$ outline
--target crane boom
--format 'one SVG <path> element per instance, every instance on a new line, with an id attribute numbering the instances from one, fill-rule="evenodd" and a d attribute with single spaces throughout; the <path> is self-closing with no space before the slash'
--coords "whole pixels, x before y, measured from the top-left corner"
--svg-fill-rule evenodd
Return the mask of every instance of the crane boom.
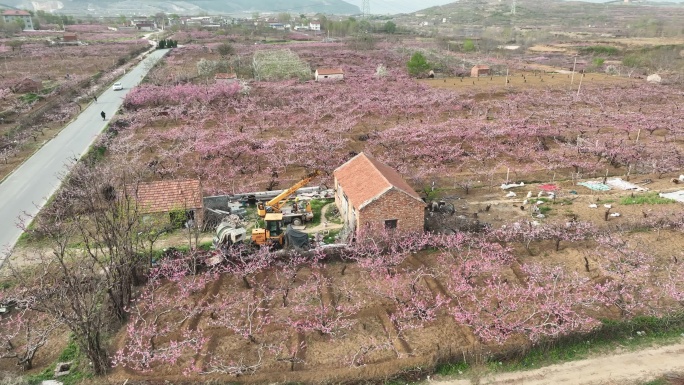
<path id="1" fill-rule="evenodd" d="M 304 186 L 309 183 L 312 179 L 319 175 L 320 175 L 320 171 L 317 170 L 307 175 L 304 179 L 303 179 L 296 183 L 296 184 L 285 190 L 275 197 L 264 204 L 266 205 L 260 203 L 258 206 L 258 214 L 260 217 L 264 217 L 270 206 L 270 212 L 279 213 L 286 202 L 288 197 L 294 193 L 300 188 Z"/>

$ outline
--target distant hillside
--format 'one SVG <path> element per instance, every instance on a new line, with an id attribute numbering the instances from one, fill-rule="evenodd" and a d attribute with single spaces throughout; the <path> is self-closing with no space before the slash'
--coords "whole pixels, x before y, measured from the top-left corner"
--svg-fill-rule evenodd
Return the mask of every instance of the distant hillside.
<path id="1" fill-rule="evenodd" d="M 625 3 L 621 1 L 606 3 L 554 0 L 516 0 L 515 13 L 512 8 L 513 0 L 462 0 L 450 4 L 427 8 L 412 15 L 396 19 L 403 25 L 420 25 L 441 30 L 452 30 L 457 35 L 461 34 L 477 36 L 483 28 L 494 26 L 505 27 L 536 27 L 559 31 L 579 31 L 608 32 L 622 34 L 629 32 L 637 33 L 641 36 L 657 36 L 675 33 L 681 30 L 681 22 L 684 18 L 684 5 L 676 3 Z M 463 26 L 474 27 L 467 30 Z"/>
<path id="2" fill-rule="evenodd" d="M 10 0 L 5 0 L 6 4 L 25 9 L 34 9 L 34 5 L 45 9 L 57 5 L 62 7 L 52 10 L 57 12 L 71 14 L 111 15 L 126 14 L 149 14 L 157 12 L 184 14 L 196 14 L 203 12 L 210 14 L 233 14 L 259 12 L 265 13 L 289 12 L 293 14 L 306 13 L 347 14 L 357 14 L 361 12 L 359 7 L 342 0 L 290 0 L 286 1 L 268 0 L 179 0 L 175 1 L 149 0 L 90 0 L 32 1 L 25 0 L 14 3 Z"/>

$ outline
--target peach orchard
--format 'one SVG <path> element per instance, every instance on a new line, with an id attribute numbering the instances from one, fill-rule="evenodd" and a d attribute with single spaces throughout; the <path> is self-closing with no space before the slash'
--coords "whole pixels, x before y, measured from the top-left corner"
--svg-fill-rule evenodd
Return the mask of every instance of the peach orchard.
<path id="1" fill-rule="evenodd" d="M 101 374 L 111 366 L 125 378 L 172 378 L 183 375 L 207 378 L 253 374 L 255 379 L 297 380 L 296 373 L 316 372 L 317 380 L 338 380 L 350 371 L 396 361 L 402 366 L 433 363 L 436 358 L 456 359 L 464 350 L 478 345 L 489 354 L 504 351 L 509 344 L 528 344 L 595 329 L 602 319 L 628 319 L 640 315 L 666 316 L 680 312 L 684 301 L 684 270 L 675 255 L 650 252 L 630 232 L 571 219 L 547 220 L 537 226 L 513 221 L 478 233 L 434 234 L 386 234 L 364 237 L 333 256 L 321 252 L 279 254 L 263 249 L 250 253 L 238 247 L 226 251 L 223 265 L 201 267 L 208 254 L 197 250 L 169 255 L 148 271 L 147 283 L 135 282 L 137 237 L 150 233 L 117 211 L 105 218 L 132 234 L 128 248 L 89 238 L 83 249 L 98 248 L 73 276 L 60 258 L 54 271 L 27 277 L 0 296 L 22 310 L 3 320 L 3 356 L 29 368 L 33 356 L 59 322 L 81 337 L 79 344 Z M 407 52 L 388 42 L 372 50 L 354 51 L 341 44 L 302 43 L 288 47 L 313 67 L 342 67 L 346 80 L 332 83 L 294 80 L 224 84 L 208 79 L 186 82 L 188 71 L 195 71 L 198 57 L 212 55 L 193 45 L 176 49 L 148 76 L 147 82 L 128 93 L 121 111 L 97 144 L 106 155 L 95 167 L 137 171 L 148 179 L 200 177 L 207 193 L 245 192 L 288 185 L 312 168 L 330 173 L 356 152 L 367 151 L 398 170 L 419 190 L 431 183 L 462 186 L 467 193 L 473 186 L 493 186 L 504 182 L 508 170 L 513 179 L 574 180 L 596 175 L 652 174 L 657 178 L 682 170 L 682 93 L 674 88 L 622 79 L 599 87 L 587 79 L 581 91 L 564 87 L 507 88 L 485 94 L 465 86 L 452 91 L 430 87 L 406 75 Z M 98 183 L 77 172 L 56 200 L 73 202 L 53 209 L 83 215 L 78 222 L 59 215 L 60 225 L 79 226 L 117 202 L 112 198 L 79 213 L 91 197 L 104 195 L 117 175 Z M 680 238 L 684 227 L 680 209 L 644 215 L 637 227 Z M 107 353 L 84 320 L 101 325 L 103 302 L 124 325 Z M 581 270 L 531 257 L 530 245 L 550 245 L 550 253 L 573 249 L 587 261 Z M 243 63 L 262 46 L 238 45 L 235 52 Z M 35 313 L 44 317 L 39 328 L 26 328 Z M 77 298 L 74 306 L 54 305 L 49 300 L 65 301 Z M 91 183 L 95 196 L 83 191 Z M 65 245 L 55 257 L 68 255 Z M 77 229 L 90 238 L 87 226 Z M 104 262 L 100 255 L 116 255 Z"/>

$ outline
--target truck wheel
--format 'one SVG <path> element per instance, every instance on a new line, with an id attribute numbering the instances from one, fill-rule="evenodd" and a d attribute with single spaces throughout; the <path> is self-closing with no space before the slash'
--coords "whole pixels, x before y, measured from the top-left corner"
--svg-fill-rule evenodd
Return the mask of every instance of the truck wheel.
<path id="1" fill-rule="evenodd" d="M 302 219 L 300 218 L 295 218 L 292 220 L 292 224 L 295 226 L 301 226 L 302 224 Z"/>

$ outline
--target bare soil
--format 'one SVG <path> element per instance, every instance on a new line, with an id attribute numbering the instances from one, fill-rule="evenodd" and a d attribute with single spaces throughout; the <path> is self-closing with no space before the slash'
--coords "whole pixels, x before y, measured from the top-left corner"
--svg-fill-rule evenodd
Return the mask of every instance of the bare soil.
<path id="1" fill-rule="evenodd" d="M 638 80 L 597 73 L 580 74 L 560 73 L 557 67 L 534 64 L 529 64 L 527 71 L 510 71 L 508 76 L 483 76 L 476 78 L 465 77 L 459 78 L 425 79 L 420 81 L 433 87 L 465 91 L 487 92 L 493 94 L 531 89 L 547 88 L 554 89 L 578 89 L 581 79 L 584 86 L 591 84 L 611 85 L 628 85 Z"/>

